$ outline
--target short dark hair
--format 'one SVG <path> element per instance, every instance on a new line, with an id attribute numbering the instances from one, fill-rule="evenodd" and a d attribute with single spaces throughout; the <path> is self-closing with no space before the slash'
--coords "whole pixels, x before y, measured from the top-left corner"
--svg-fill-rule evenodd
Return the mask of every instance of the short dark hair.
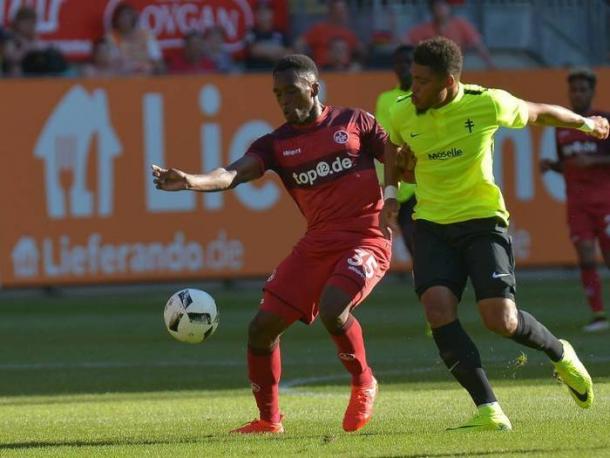
<path id="1" fill-rule="evenodd" d="M 301 54 L 291 54 L 293 55 L 288 55 L 280 59 L 275 65 L 273 69 L 273 74 L 287 70 L 294 70 L 299 73 L 308 73 L 313 74 L 317 80 L 319 76 L 318 69 L 314 61 L 308 56 Z"/>
<path id="2" fill-rule="evenodd" d="M 124 11 L 128 11 L 132 12 L 133 16 L 132 21 L 132 25 L 134 28 L 137 24 L 138 18 L 138 10 L 132 5 L 128 2 L 124 1 L 119 3 L 116 7 L 112 15 L 111 20 L 111 25 L 115 30 L 118 26 L 118 21 L 120 16 Z"/>
<path id="3" fill-rule="evenodd" d="M 575 80 L 583 80 L 587 81 L 592 89 L 595 89 L 597 80 L 597 75 L 590 69 L 585 67 L 576 68 L 571 70 L 568 75 L 567 79 L 568 83 L 570 83 Z"/>
<path id="4" fill-rule="evenodd" d="M 417 45 L 414 51 L 414 62 L 417 64 L 430 67 L 435 73 L 443 75 L 452 75 L 459 79 L 462 71 L 463 57 L 459 46 L 451 40 L 443 37 L 436 37 L 421 42 Z"/>

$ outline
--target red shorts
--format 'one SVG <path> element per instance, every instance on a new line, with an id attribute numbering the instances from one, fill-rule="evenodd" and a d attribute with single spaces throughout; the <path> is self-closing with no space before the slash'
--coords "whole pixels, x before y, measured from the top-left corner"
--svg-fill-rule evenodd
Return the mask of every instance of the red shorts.
<path id="1" fill-rule="evenodd" d="M 303 239 L 295 247 L 289 256 L 281 262 L 268 279 L 263 289 L 264 293 L 260 309 L 280 316 L 288 323 L 300 320 L 310 325 L 318 315 L 318 306 L 321 293 L 326 286 L 331 285 L 338 287 L 351 297 L 350 307 L 355 307 L 364 300 L 389 268 L 391 256 L 391 242 L 382 238 L 360 240 L 347 244 L 343 241 L 330 245 L 322 251 L 308 249 L 307 239 Z"/>
<path id="2" fill-rule="evenodd" d="M 604 251 L 610 250 L 610 201 L 606 204 L 592 203 L 574 205 L 569 203 L 567 209 L 567 216 L 571 239 L 573 243 L 584 240 L 598 240 L 601 249 Z"/>

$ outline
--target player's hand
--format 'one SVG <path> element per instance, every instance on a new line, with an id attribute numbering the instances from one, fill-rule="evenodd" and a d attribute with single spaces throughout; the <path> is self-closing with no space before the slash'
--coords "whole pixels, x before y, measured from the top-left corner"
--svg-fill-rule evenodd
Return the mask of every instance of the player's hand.
<path id="1" fill-rule="evenodd" d="M 383 234 L 386 238 L 390 240 L 392 235 L 392 230 L 399 230 L 397 220 L 399 205 L 396 199 L 389 198 L 385 200 L 380 216 L 380 228 Z"/>
<path id="2" fill-rule="evenodd" d="M 168 191 L 179 191 L 188 189 L 188 175 L 180 170 L 172 168 L 168 169 L 164 169 L 154 164 L 150 167 L 152 168 L 153 182 L 157 189 Z"/>
<path id="3" fill-rule="evenodd" d="M 609 124 L 608 119 L 600 116 L 592 116 L 587 119 L 591 119 L 595 124 L 594 128 L 592 132 L 588 133 L 588 135 L 592 136 L 598 139 L 604 139 L 608 138 L 610 128 Z"/>
<path id="4" fill-rule="evenodd" d="M 554 163 L 555 162 L 550 159 L 542 159 L 539 164 L 539 168 L 541 173 L 545 173 L 548 171 L 552 170 L 552 167 Z"/>
<path id="5" fill-rule="evenodd" d="M 406 144 L 398 148 L 396 158 L 396 165 L 399 172 L 401 181 L 404 181 L 410 183 L 415 183 L 414 171 L 416 163 L 416 159 L 409 147 Z"/>

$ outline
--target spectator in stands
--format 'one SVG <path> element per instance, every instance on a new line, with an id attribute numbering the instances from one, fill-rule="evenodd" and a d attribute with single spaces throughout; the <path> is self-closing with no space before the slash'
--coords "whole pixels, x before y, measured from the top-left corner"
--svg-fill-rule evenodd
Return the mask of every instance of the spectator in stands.
<path id="1" fill-rule="evenodd" d="M 62 53 L 58 50 L 52 47 L 48 47 L 44 49 L 31 50 L 22 57 L 20 68 L 20 73 L 25 76 L 67 76 L 69 69 L 68 63 Z"/>
<path id="2" fill-rule="evenodd" d="M 291 52 L 286 34 L 274 28 L 274 11 L 271 5 L 264 1 L 260 1 L 257 5 L 255 13 L 255 25 L 246 35 L 244 40 L 246 51 L 246 68 L 253 70 L 267 70 L 272 69 L 275 63 L 280 59 Z"/>
<path id="3" fill-rule="evenodd" d="M 411 45 L 415 45 L 424 40 L 438 36 L 442 36 L 450 39 L 459 45 L 463 52 L 471 50 L 476 51 L 489 68 L 495 68 L 489 53 L 481 38 L 480 34 L 470 22 L 464 18 L 453 16 L 451 6 L 447 0 L 429 0 L 429 6 L 432 17 L 432 20 L 413 27 L 408 33 L 406 41 Z"/>
<path id="4" fill-rule="evenodd" d="M 345 39 L 338 37 L 332 40 L 329 45 L 328 62 L 322 69 L 326 71 L 349 72 L 353 72 L 360 71 L 362 68 L 360 64 L 352 60 L 352 53 L 348 43 Z"/>
<path id="5" fill-rule="evenodd" d="M 298 52 L 306 53 L 309 51 L 315 62 L 321 67 L 326 67 L 329 63 L 329 55 L 331 48 L 331 42 L 337 38 L 343 38 L 347 43 L 354 60 L 359 61 L 363 61 L 365 52 L 362 44 L 358 37 L 349 27 L 348 9 L 345 0 L 329 0 L 328 5 L 328 19 L 314 25 L 302 36 L 297 39 L 295 46 Z"/>
<path id="6" fill-rule="evenodd" d="M 120 75 L 122 72 L 121 63 L 113 49 L 112 45 L 107 38 L 101 38 L 95 42 L 93 46 L 91 63 L 85 65 L 82 69 L 83 76 L 88 77 L 107 77 Z"/>
<path id="7" fill-rule="evenodd" d="M 202 33 L 198 31 L 191 31 L 184 36 L 184 46 L 181 53 L 175 56 L 169 63 L 169 72 L 177 74 L 198 74 L 216 72 L 216 64 L 206 54 L 206 42 Z"/>
<path id="8" fill-rule="evenodd" d="M 205 55 L 213 64 L 214 71 L 225 73 L 238 72 L 239 68 L 235 63 L 231 54 L 227 49 L 225 41 L 225 36 L 224 29 L 219 26 L 213 26 L 204 32 L 205 46 Z"/>
<path id="9" fill-rule="evenodd" d="M 138 24 L 138 11 L 126 1 L 116 7 L 112 19 L 112 30 L 107 34 L 107 39 L 113 48 L 113 52 L 116 53 L 121 64 L 122 73 L 129 74 L 148 74 L 161 73 L 164 69 L 161 50 L 153 34 Z"/>
<path id="10" fill-rule="evenodd" d="M 28 7 L 21 7 L 16 13 L 12 21 L 11 27 L 12 35 L 6 42 L 4 51 L 8 73 L 14 76 L 20 75 L 22 61 L 27 54 L 33 51 L 42 51 L 47 47 L 43 42 L 38 39 L 36 31 L 37 17 L 36 11 L 32 8 Z"/>

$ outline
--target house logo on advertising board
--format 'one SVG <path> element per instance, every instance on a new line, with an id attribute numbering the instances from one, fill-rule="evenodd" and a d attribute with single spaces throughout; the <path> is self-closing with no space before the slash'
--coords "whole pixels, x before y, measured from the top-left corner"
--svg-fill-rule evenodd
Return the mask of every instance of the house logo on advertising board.
<path id="1" fill-rule="evenodd" d="M 39 251 L 35 239 L 28 236 L 24 236 L 19 241 L 14 248 L 11 254 L 14 268 L 15 276 L 22 278 L 29 278 L 37 276 L 39 272 Z"/>
<path id="2" fill-rule="evenodd" d="M 69 90 L 56 106 L 45 124 L 37 141 L 34 151 L 35 156 L 44 161 L 44 172 L 47 214 L 52 219 L 64 219 L 69 216 L 74 217 L 88 217 L 93 215 L 95 205 L 99 216 L 106 217 L 112 215 L 114 196 L 114 159 L 122 153 L 122 146 L 110 120 L 107 96 L 104 90 L 98 89 L 89 94 L 82 86 L 76 85 Z M 95 196 L 87 182 L 87 166 L 93 141 L 97 143 L 97 178 L 98 188 Z"/>

